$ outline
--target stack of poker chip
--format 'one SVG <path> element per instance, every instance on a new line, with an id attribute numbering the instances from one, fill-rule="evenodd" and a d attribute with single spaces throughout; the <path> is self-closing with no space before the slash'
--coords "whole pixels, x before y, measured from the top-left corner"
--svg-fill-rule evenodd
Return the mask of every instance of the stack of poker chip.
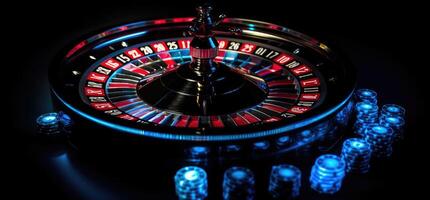
<path id="1" fill-rule="evenodd" d="M 194 146 L 187 149 L 186 152 L 187 161 L 188 161 L 194 164 L 204 164 L 207 162 L 210 151 L 211 150 L 207 147 L 203 146 Z"/>
<path id="2" fill-rule="evenodd" d="M 377 104 L 377 94 L 374 90 L 366 89 L 358 89 L 355 93 L 356 101 L 359 102 L 368 102 L 373 104 Z"/>
<path id="3" fill-rule="evenodd" d="M 394 137 L 394 141 L 398 141 L 402 139 L 403 137 L 404 128 L 405 122 L 404 118 L 399 116 L 381 116 L 380 119 L 379 123 L 384 126 L 389 127 L 393 130 Z"/>
<path id="4" fill-rule="evenodd" d="M 177 197 L 181 200 L 201 200 L 205 199 L 208 195 L 208 189 L 207 174 L 202 168 L 194 166 L 187 166 L 178 170 L 174 178 L 176 190 Z"/>
<path id="5" fill-rule="evenodd" d="M 378 115 L 378 107 L 376 104 L 368 102 L 360 102 L 355 105 L 356 115 L 356 121 L 354 125 L 354 133 L 358 134 L 359 135 L 364 136 L 366 132 L 368 127 L 372 124 L 377 123 Z"/>
<path id="6" fill-rule="evenodd" d="M 366 141 L 367 142 L 371 145 L 372 151 L 372 156 L 379 158 L 386 158 L 391 156 L 392 152 L 393 134 L 393 130 L 389 127 L 384 126 L 377 124 L 369 127 L 364 137 Z"/>
<path id="7" fill-rule="evenodd" d="M 311 171 L 310 180 L 310 184 L 312 189 L 320 193 L 325 193 L 332 194 L 340 190 L 344 176 L 345 178 L 345 171 L 346 165 L 343 159 L 338 156 L 330 154 L 326 154 L 318 157 L 313 166 Z"/>
<path id="8" fill-rule="evenodd" d="M 37 129 L 39 134 L 46 136 L 57 136 L 61 133 L 60 122 L 57 113 L 47 113 L 39 116 L 36 121 L 37 125 Z"/>
<path id="9" fill-rule="evenodd" d="M 363 139 L 359 138 L 351 138 L 344 141 L 342 150 L 341 155 L 342 159 L 345 161 L 346 167 L 346 171 L 349 173 L 366 173 L 369 171 L 370 167 L 370 160 L 372 152 L 371 145 Z"/>
<path id="10" fill-rule="evenodd" d="M 250 200 L 255 198 L 255 180 L 252 171 L 246 168 L 240 167 L 231 167 L 225 171 L 224 175 L 223 186 L 223 199 L 228 200 L 233 200 L 237 199 Z"/>
<path id="11" fill-rule="evenodd" d="M 270 176 L 269 191 L 271 195 L 274 199 L 290 199 L 298 197 L 300 193 L 301 181 L 301 171 L 296 167 L 292 165 L 284 164 L 280 164 L 282 165 L 277 165 L 272 167 L 271 175 Z"/>
<path id="12" fill-rule="evenodd" d="M 404 117 L 405 113 L 405 109 L 402 107 L 398 105 L 392 104 L 385 104 L 387 105 L 383 105 L 381 111 L 381 117 L 388 116 L 393 116 Z"/>
<path id="13" fill-rule="evenodd" d="M 397 141 L 401 140 L 403 138 L 403 134 L 405 122 L 404 116 L 405 114 L 405 109 L 402 107 L 398 105 L 392 104 L 387 104 L 382 107 L 380 114 L 379 121 L 381 125 L 389 127 L 393 129 L 394 135 L 394 140 Z"/>

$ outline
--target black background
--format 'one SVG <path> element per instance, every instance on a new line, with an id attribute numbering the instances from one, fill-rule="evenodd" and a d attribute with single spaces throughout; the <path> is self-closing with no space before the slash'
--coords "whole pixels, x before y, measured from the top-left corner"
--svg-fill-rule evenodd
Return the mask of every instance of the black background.
<path id="1" fill-rule="evenodd" d="M 386 171 L 374 188 L 365 198 L 392 197 L 400 195 L 410 195 L 411 200 L 420 190 L 417 180 L 425 181 L 425 166 L 421 160 L 426 158 L 418 141 L 425 138 L 419 134 L 427 134 L 418 128 L 418 120 L 424 116 L 424 83 L 419 75 L 423 75 L 426 67 L 421 60 L 425 60 L 425 52 L 421 48 L 426 40 L 423 33 L 423 27 L 428 26 L 425 22 L 424 13 L 420 11 L 419 6 L 412 2 L 383 2 L 367 1 L 324 2 L 302 1 L 298 2 L 278 1 L 231 1 L 215 1 L 216 8 L 229 16 L 256 19 L 286 26 L 305 33 L 342 49 L 356 66 L 358 70 L 358 86 L 378 90 L 381 103 L 395 103 L 403 105 L 407 108 L 408 136 L 398 151 L 392 165 L 386 167 Z M 38 115 L 52 110 L 49 98 L 49 87 L 47 79 L 47 67 L 56 53 L 64 46 L 75 40 L 84 33 L 98 32 L 104 28 L 139 20 L 194 15 L 194 7 L 197 1 L 148 1 L 130 2 L 125 0 L 116 2 L 76 1 L 49 3 L 15 3 L 21 5 L 5 6 L 10 11 L 2 15 L 2 32 L 7 32 L 2 41 L 5 45 L 2 60 L 9 61 L 2 65 L 4 86 L 8 91 L 1 94 L 6 101 L 5 114 L 8 119 L 5 125 L 14 127 L 11 131 L 1 131 L 5 134 L 13 136 L 10 140 L 6 138 L 5 164 L 8 168 L 3 171 L 7 177 L 8 191 L 13 193 L 16 198 L 25 196 L 64 199 L 67 195 L 62 188 L 56 185 L 56 181 L 37 159 L 37 154 L 32 150 L 33 139 L 27 135 L 34 130 L 34 120 Z"/>

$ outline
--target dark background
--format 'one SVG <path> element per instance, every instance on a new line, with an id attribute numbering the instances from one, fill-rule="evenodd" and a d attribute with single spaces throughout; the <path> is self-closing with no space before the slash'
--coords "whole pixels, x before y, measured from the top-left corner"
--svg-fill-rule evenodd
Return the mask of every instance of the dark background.
<path id="1" fill-rule="evenodd" d="M 425 39 L 423 30 L 426 25 L 424 14 L 415 3 L 400 1 L 381 2 L 369 1 L 322 2 L 304 1 L 231 1 L 216 1 L 216 8 L 231 17 L 251 18 L 283 25 L 307 34 L 342 49 L 356 66 L 358 71 L 358 86 L 372 88 L 379 92 L 380 102 L 404 105 L 407 110 L 407 138 L 401 145 L 394 160 L 386 169 L 385 173 L 376 181 L 375 186 L 363 199 L 407 195 L 412 199 L 421 189 L 416 180 L 426 181 L 424 159 L 428 157 L 424 155 L 424 148 L 417 142 L 424 139 L 425 131 L 421 131 L 418 126 L 424 115 L 424 74 L 426 67 L 422 61 L 426 58 L 423 48 Z M 52 110 L 49 97 L 49 85 L 47 79 L 47 67 L 56 53 L 63 47 L 83 34 L 100 31 L 107 27 L 140 20 L 194 15 L 194 7 L 197 1 L 141 1 L 137 2 L 119 1 L 110 3 L 99 1 L 69 1 L 52 3 L 34 3 L 16 2 L 3 8 L 9 11 L 2 14 L 3 27 L 1 32 L 7 32 L 2 41 L 5 45 L 2 61 L 7 61 L 2 65 L 4 86 L 7 90 L 1 94 L 6 101 L 4 110 L 7 119 L 4 126 L 13 126 L 12 130 L 1 131 L 12 139 L 4 139 L 7 170 L 3 170 L 7 179 L 8 190 L 17 198 L 22 197 L 65 199 L 69 193 L 56 184 L 56 180 L 38 159 L 37 151 L 33 149 L 33 140 L 29 135 L 34 129 L 34 120 L 38 115 Z"/>

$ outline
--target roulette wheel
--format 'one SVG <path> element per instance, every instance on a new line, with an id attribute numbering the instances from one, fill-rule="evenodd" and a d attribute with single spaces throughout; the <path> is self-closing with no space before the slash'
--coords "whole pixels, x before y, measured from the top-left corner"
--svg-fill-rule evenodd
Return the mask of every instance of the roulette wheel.
<path id="1" fill-rule="evenodd" d="M 55 112 L 40 116 L 37 120 L 38 135 L 66 145 L 44 162 L 66 188 L 72 188 L 71 196 L 86 199 L 120 199 L 126 196 L 132 199 L 234 199 L 236 194 L 246 194 L 244 199 L 269 199 L 289 196 L 301 199 L 343 199 L 357 193 L 354 187 L 366 181 L 367 175 L 351 180 L 351 172 L 367 173 L 370 167 L 378 168 L 370 159 L 369 143 L 377 147 L 380 158 L 392 153 L 391 138 L 382 129 L 403 131 L 403 108 L 398 107 L 402 116 L 391 116 L 388 107 L 381 107 L 383 118 L 377 118 L 378 112 L 376 92 L 369 90 L 355 90 L 356 84 L 355 69 L 345 57 L 331 46 L 287 27 L 257 20 L 220 16 L 209 6 L 200 6 L 195 17 L 165 18 L 127 23 L 87 34 L 64 48 L 54 60 L 49 70 L 50 90 Z M 380 122 L 382 126 L 367 135 L 365 125 Z M 359 140 L 342 145 L 343 139 L 350 136 L 364 138 Z M 341 151 L 341 155 L 322 155 Z M 344 186 L 340 187 L 345 176 Z"/>
<path id="2" fill-rule="evenodd" d="M 210 6 L 197 7 L 197 16 L 192 18 L 175 18 L 136 22 L 112 28 L 84 39 L 68 48 L 60 54 L 50 69 L 51 91 L 56 107 L 72 117 L 81 131 L 73 131 L 69 141 L 78 148 L 91 148 L 101 144 L 104 138 L 118 138 L 116 144 L 139 141 L 148 146 L 170 145 L 171 149 L 205 145 L 215 148 L 231 145 L 239 145 L 245 149 L 253 149 L 258 142 L 267 142 L 271 152 L 291 150 L 335 132 L 347 123 L 351 97 L 355 87 L 355 73 L 348 61 L 324 44 L 306 35 L 278 25 L 248 19 L 215 17 Z M 272 148 L 278 144 L 283 148 Z"/>

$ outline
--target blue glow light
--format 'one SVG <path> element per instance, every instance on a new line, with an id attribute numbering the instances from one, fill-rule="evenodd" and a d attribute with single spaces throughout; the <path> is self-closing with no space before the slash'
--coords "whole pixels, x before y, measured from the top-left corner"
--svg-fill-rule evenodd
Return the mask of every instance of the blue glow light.
<path id="1" fill-rule="evenodd" d="M 55 116 L 47 116 L 43 118 L 42 119 L 43 122 L 48 122 L 46 123 L 51 122 L 57 119 L 56 118 Z"/>
<path id="2" fill-rule="evenodd" d="M 372 108 L 373 107 L 369 104 L 364 104 L 360 107 L 367 110 L 368 110 Z"/>
<path id="3" fill-rule="evenodd" d="M 309 130 L 305 130 L 303 131 L 299 134 L 303 137 L 308 137 L 312 136 L 312 132 Z"/>
<path id="4" fill-rule="evenodd" d="M 389 130 L 385 127 L 381 126 L 374 126 L 370 129 L 376 133 L 381 134 L 386 134 L 388 131 Z"/>
<path id="5" fill-rule="evenodd" d="M 363 91 L 361 94 L 365 96 L 371 96 L 372 93 L 368 91 Z"/>
<path id="6" fill-rule="evenodd" d="M 260 142 L 256 142 L 252 145 L 254 146 L 254 150 L 266 150 L 270 147 L 270 143 L 267 141 L 258 141 Z"/>
<path id="7" fill-rule="evenodd" d="M 57 113 L 47 113 L 39 116 L 36 121 L 38 125 L 43 126 L 54 125 L 58 123 Z"/>
<path id="8" fill-rule="evenodd" d="M 280 170 L 279 173 L 281 176 L 286 177 L 293 177 L 295 174 L 293 170 L 284 168 Z"/>
<path id="9" fill-rule="evenodd" d="M 192 147 L 192 152 L 200 154 L 200 153 L 204 153 L 208 152 L 208 148 L 207 147 L 199 146 L 194 146 L 196 147 Z"/>
<path id="10" fill-rule="evenodd" d="M 174 178 L 176 190 L 177 197 L 181 200 L 196 200 L 205 199 L 208 195 L 207 186 L 208 188 L 207 178 L 207 174 L 202 168 L 194 166 L 187 166 L 178 170 Z"/>
<path id="11" fill-rule="evenodd" d="M 331 168 L 335 168 L 339 167 L 340 163 L 339 165 L 340 162 L 336 159 L 329 158 L 325 159 L 322 163 L 322 167 L 330 169 Z"/>
<path id="12" fill-rule="evenodd" d="M 276 141 L 276 145 L 279 147 L 286 147 L 284 146 L 288 145 L 292 143 L 292 141 L 291 137 L 287 136 L 283 136 L 279 137 Z"/>
<path id="13" fill-rule="evenodd" d="M 199 176 L 198 172 L 194 170 L 190 171 L 189 171 L 184 174 L 185 179 L 189 181 L 193 181 L 197 179 Z"/>
<path id="14" fill-rule="evenodd" d="M 248 24 L 248 30 L 253 30 L 251 31 L 255 30 L 255 24 Z"/>
<path id="15" fill-rule="evenodd" d="M 386 120 L 387 121 L 394 124 L 398 124 L 400 121 L 401 120 L 397 117 L 387 117 Z"/>
<path id="16" fill-rule="evenodd" d="M 311 188 L 320 193 L 327 193 L 331 194 L 336 192 L 340 190 L 343 178 L 344 178 L 345 174 L 346 165 L 343 159 L 335 155 L 329 154 L 318 157 L 313 166 L 311 171 L 310 180 Z"/>
<path id="17" fill-rule="evenodd" d="M 121 42 L 129 39 L 136 38 L 143 35 L 147 33 L 147 31 L 141 31 L 143 32 L 139 32 L 131 34 L 130 34 L 113 39 L 100 44 L 93 48 L 95 49 L 99 49 L 110 45 L 117 42 Z"/>
<path id="18" fill-rule="evenodd" d="M 274 199 L 287 199 L 294 198 L 299 196 L 301 184 L 301 171 L 296 167 L 292 165 L 284 164 L 279 165 L 272 166 L 271 176 L 270 174 L 269 192 Z"/>
<path id="19" fill-rule="evenodd" d="M 239 167 L 231 167 L 225 171 L 224 175 L 223 186 L 223 198 L 227 200 L 228 199 L 254 199 L 255 191 L 255 180 L 252 171 L 247 168 Z"/>
<path id="20" fill-rule="evenodd" d="M 246 134 L 242 133 L 227 132 L 222 135 L 196 135 L 178 134 L 174 134 L 166 132 L 161 132 L 145 130 L 130 127 L 112 123 L 102 119 L 97 118 L 79 110 L 74 107 L 61 98 L 54 90 L 53 94 L 68 108 L 72 111 L 88 120 L 92 121 L 103 126 L 127 133 L 151 137 L 170 140 L 200 141 L 228 141 L 248 139 L 261 137 L 279 134 L 304 127 L 314 123 L 327 117 L 336 112 L 340 109 L 347 103 L 348 103 L 353 93 L 352 93 L 338 105 L 327 111 L 314 116 L 310 118 L 273 129 L 269 130 L 252 132 Z"/>
<path id="21" fill-rule="evenodd" d="M 361 103 L 357 103 L 356 108 L 357 111 L 360 112 L 372 112 L 378 109 L 378 106 L 375 104 L 368 102 L 359 102 Z"/>
<path id="22" fill-rule="evenodd" d="M 359 148 L 365 147 L 364 146 L 364 144 L 362 142 L 354 141 L 351 143 L 352 147 L 360 149 Z"/>
<path id="23" fill-rule="evenodd" d="M 399 112 L 399 109 L 395 107 L 389 107 L 387 110 L 391 112 Z"/>
<path id="24" fill-rule="evenodd" d="M 73 159 L 72 160 L 73 156 L 69 157 L 68 153 L 65 152 L 58 155 L 46 159 L 47 165 L 52 165 L 53 169 L 51 173 L 56 177 L 56 183 L 64 185 L 68 188 L 70 188 L 72 192 L 76 194 L 79 199 L 102 199 L 107 200 L 118 199 L 122 198 L 118 194 L 112 191 L 106 187 L 101 186 L 99 182 L 89 176 L 77 167 L 76 166 Z"/>
<path id="25" fill-rule="evenodd" d="M 279 138 L 278 137 L 278 141 L 282 143 L 285 143 L 290 141 L 290 137 L 288 136 L 283 136 Z"/>
<path id="26" fill-rule="evenodd" d="M 346 165 L 346 170 L 347 172 L 356 173 L 366 173 L 369 171 L 370 167 L 370 162 L 372 150 L 371 149 L 371 145 L 363 139 L 359 138 L 351 138 L 344 141 L 341 154 L 342 155 L 342 159 L 345 161 Z"/>
<path id="27" fill-rule="evenodd" d="M 245 178 L 247 174 L 246 173 L 246 172 L 240 170 L 236 170 L 238 171 L 234 171 L 232 174 L 232 177 L 235 179 L 239 179 L 237 180 L 243 179 Z"/>

